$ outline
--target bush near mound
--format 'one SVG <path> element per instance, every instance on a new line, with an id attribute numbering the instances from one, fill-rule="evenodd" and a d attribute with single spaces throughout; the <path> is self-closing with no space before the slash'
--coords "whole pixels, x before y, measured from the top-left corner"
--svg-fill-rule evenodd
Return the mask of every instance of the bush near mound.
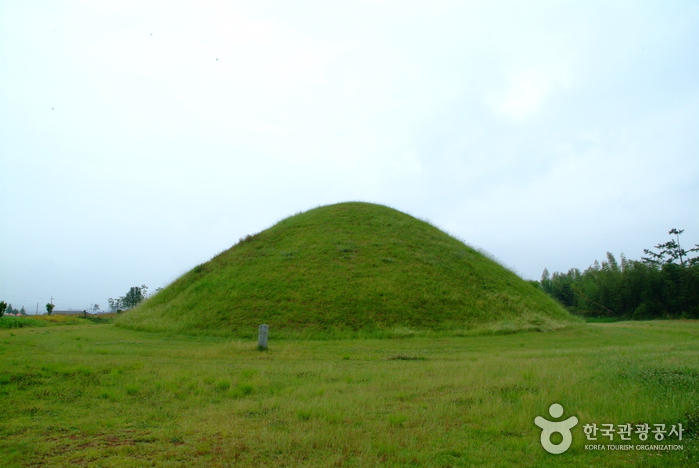
<path id="1" fill-rule="evenodd" d="M 577 322 L 561 306 L 537 288 L 474 249 L 425 222 L 391 208 L 369 203 L 352 202 L 319 207 L 287 218 L 266 230 L 246 238 L 206 263 L 197 266 L 164 289 L 118 319 L 117 325 L 139 330 L 194 334 L 253 336 L 259 323 L 268 323 L 273 336 L 378 336 L 382 334 L 406 334 L 425 330 L 469 333 L 474 330 L 513 331 L 527 329 L 550 330 Z"/>

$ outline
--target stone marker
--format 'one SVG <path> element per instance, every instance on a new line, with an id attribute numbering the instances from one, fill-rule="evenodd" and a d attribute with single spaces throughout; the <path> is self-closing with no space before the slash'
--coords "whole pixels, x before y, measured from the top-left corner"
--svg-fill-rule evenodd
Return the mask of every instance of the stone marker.
<path id="1" fill-rule="evenodd" d="M 261 324 L 258 329 L 258 350 L 267 350 L 268 346 L 268 324 Z"/>

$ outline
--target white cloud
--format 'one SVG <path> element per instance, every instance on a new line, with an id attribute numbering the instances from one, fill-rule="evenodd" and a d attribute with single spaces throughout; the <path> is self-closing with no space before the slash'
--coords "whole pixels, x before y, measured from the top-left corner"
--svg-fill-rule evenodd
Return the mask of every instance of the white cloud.
<path id="1" fill-rule="evenodd" d="M 505 88 L 492 92 L 486 99 L 486 104 L 490 106 L 496 115 L 516 120 L 523 120 L 537 115 L 545 105 L 547 100 L 553 92 L 560 89 L 564 90 L 569 87 L 570 81 L 569 74 L 565 67 L 543 67 L 529 68 L 507 73 Z"/>

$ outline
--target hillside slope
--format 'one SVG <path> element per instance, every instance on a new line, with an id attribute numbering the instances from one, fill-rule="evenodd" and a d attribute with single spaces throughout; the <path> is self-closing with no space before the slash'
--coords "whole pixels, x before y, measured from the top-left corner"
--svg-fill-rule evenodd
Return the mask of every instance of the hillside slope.
<path id="1" fill-rule="evenodd" d="M 553 329 L 575 322 L 574 318 L 544 293 L 487 257 L 429 224 L 393 209 L 375 204 L 353 202 L 325 206 L 292 216 L 253 236 L 249 236 L 211 260 L 194 268 L 135 309 L 123 314 L 117 322 L 121 326 L 139 330 L 202 334 L 252 336 L 259 324 L 266 323 L 279 335 L 300 336 L 356 334 L 408 333 L 412 330 L 469 330 L 487 328 L 492 330 Z"/>

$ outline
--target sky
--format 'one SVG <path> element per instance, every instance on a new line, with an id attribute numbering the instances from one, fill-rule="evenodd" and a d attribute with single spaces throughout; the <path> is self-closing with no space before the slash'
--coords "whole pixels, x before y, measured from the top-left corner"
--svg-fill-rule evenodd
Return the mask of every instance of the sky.
<path id="1" fill-rule="evenodd" d="M 686 229 L 680 241 L 688 248 L 699 242 L 699 3 L 694 1 L 368 1 L 265 1 L 28 0 L 0 4 L 0 300 L 34 313 L 52 300 L 58 310 L 108 306 L 107 299 L 122 296 L 133 286 L 161 287 L 252 233 L 256 233 L 293 214 L 328 204 L 358 200 L 383 204 L 428 221 L 470 245 L 482 249 L 525 279 L 540 279 L 543 270 L 584 269 L 610 252 L 639 260 L 645 249 L 669 240 L 670 228 Z"/>

